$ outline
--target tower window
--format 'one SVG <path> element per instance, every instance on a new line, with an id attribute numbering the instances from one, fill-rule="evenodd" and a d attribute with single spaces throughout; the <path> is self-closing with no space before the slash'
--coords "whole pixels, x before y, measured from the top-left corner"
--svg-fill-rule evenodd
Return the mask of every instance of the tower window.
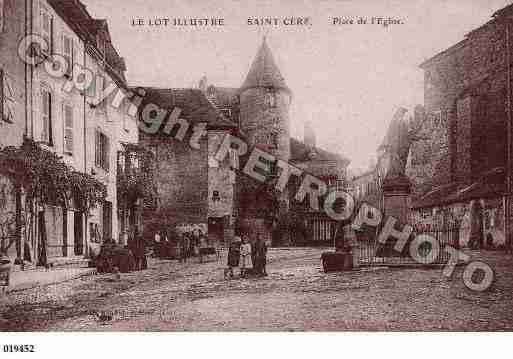
<path id="1" fill-rule="evenodd" d="M 212 200 L 213 202 L 220 201 L 220 196 L 219 191 L 215 190 L 213 191 Z"/>
<path id="2" fill-rule="evenodd" d="M 272 149 L 277 149 L 278 147 L 278 133 L 274 132 L 271 132 L 269 136 L 269 144 Z"/>
<path id="3" fill-rule="evenodd" d="M 266 90 L 265 102 L 268 107 L 272 108 L 276 107 L 276 92 L 274 91 L 275 90 L 270 88 Z"/>

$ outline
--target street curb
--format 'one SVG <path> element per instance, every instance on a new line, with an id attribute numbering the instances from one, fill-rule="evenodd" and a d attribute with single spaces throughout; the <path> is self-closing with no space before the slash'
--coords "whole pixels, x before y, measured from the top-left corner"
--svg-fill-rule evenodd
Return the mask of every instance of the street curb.
<path id="1" fill-rule="evenodd" d="M 87 276 L 90 276 L 98 274 L 96 268 L 91 268 L 84 272 L 75 274 L 63 279 L 52 282 L 45 283 L 35 282 L 30 282 L 26 284 L 21 284 L 14 287 L 10 287 L 5 290 L 5 294 L 8 294 L 20 292 L 31 289 L 53 285 L 63 283 L 72 280 Z"/>

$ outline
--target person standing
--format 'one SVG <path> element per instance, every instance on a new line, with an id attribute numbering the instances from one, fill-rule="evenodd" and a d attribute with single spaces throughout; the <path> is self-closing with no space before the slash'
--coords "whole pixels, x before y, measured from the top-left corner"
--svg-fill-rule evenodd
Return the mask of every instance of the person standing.
<path id="1" fill-rule="evenodd" d="M 249 242 L 248 238 L 244 235 L 242 242 L 240 253 L 241 258 L 240 260 L 241 264 L 240 262 L 241 277 L 245 277 L 248 273 L 249 269 L 252 267 L 251 254 L 251 245 Z"/>
<path id="2" fill-rule="evenodd" d="M 263 276 L 267 276 L 266 270 L 267 254 L 267 249 L 268 251 L 267 245 L 265 240 L 261 234 L 257 235 L 257 240 L 255 244 L 255 255 L 256 261 L 255 265 L 257 274 Z"/>
<path id="3" fill-rule="evenodd" d="M 232 277 L 233 279 L 233 269 L 234 267 L 238 267 L 240 263 L 240 253 L 241 241 L 240 237 L 236 236 L 235 236 L 230 244 L 228 254 L 227 267 L 224 272 L 224 276 L 226 280 L 227 277 L 229 273 L 231 279 Z"/>
<path id="4" fill-rule="evenodd" d="M 187 233 L 181 233 L 180 236 L 179 242 L 180 248 L 180 262 L 182 263 L 186 263 L 188 255 L 190 245 Z"/>

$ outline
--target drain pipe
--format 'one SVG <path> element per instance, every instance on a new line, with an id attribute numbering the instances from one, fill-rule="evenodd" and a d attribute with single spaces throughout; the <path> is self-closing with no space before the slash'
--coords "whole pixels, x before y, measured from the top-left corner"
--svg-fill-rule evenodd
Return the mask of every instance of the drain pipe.
<path id="1" fill-rule="evenodd" d="M 512 142 L 511 135 L 512 126 L 511 91 L 511 70 L 510 31 L 510 26 L 509 19 L 506 20 L 506 29 L 505 33 L 506 39 L 506 50 L 507 94 L 507 144 L 506 183 L 505 208 L 504 212 L 505 216 L 505 223 L 506 247 L 511 251 L 511 228 L 510 224 L 511 216 L 511 149 Z"/>

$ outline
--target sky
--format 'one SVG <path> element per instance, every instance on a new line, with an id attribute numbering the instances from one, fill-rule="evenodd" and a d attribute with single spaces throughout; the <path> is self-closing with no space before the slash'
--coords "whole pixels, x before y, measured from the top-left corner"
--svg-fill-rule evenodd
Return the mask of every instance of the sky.
<path id="1" fill-rule="evenodd" d="M 316 133 L 318 146 L 343 155 L 351 160 L 351 168 L 366 168 L 372 161 L 394 112 L 400 106 L 412 109 L 417 104 L 423 104 L 423 73 L 419 66 L 422 62 L 463 39 L 466 33 L 488 21 L 493 13 L 508 4 L 508 0 L 411 0 L 393 1 L 361 0 L 357 1 L 331 0 L 232 1 L 214 0 L 82 0 L 93 17 L 108 19 L 110 32 L 114 45 L 127 64 L 127 77 L 130 85 L 166 87 L 196 87 L 204 74 L 214 86 L 240 87 L 265 34 L 277 64 L 293 94 L 290 110 L 291 134 L 302 140 L 304 124 L 310 122 Z M 225 25 L 221 27 L 132 26 L 133 19 L 184 18 L 223 17 Z M 246 24 L 249 17 L 310 17 L 311 26 L 259 26 Z M 385 27 L 381 25 L 332 25 L 333 16 L 348 19 L 387 17 L 401 20 L 402 24 Z"/>

